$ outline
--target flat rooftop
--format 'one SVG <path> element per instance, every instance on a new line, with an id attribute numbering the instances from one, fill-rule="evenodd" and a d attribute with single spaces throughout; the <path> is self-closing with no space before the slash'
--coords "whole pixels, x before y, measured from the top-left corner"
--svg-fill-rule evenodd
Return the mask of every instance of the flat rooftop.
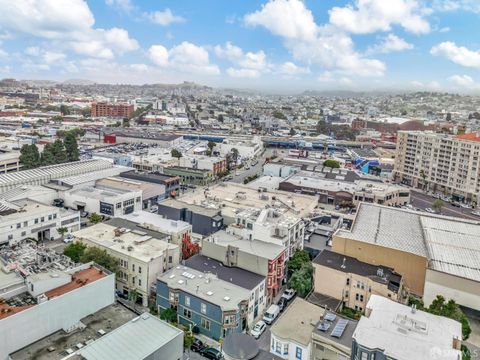
<path id="1" fill-rule="evenodd" d="M 325 313 L 325 309 L 313 304 L 298 297 L 295 298 L 295 299 L 280 316 L 278 320 L 274 323 L 270 329 L 273 335 L 285 339 L 290 339 L 303 345 L 308 346 L 311 340 L 312 334 L 316 324 Z"/>
<path id="2" fill-rule="evenodd" d="M 216 305 L 220 306 L 224 311 L 233 310 L 237 310 L 240 302 L 250 299 L 250 290 L 243 288 L 228 281 L 221 280 L 215 274 L 209 274 L 184 266 L 178 266 L 172 269 L 158 277 L 158 281 L 166 283 L 169 288 L 178 289 Z"/>
<path id="3" fill-rule="evenodd" d="M 480 222 L 390 207 L 373 204 L 361 203 L 358 208 L 354 222 L 350 230 L 339 229 L 334 236 L 372 244 L 383 247 L 391 248 L 421 256 L 426 258 L 430 269 L 477 281 L 480 281 L 480 234 Z"/>
<path id="4" fill-rule="evenodd" d="M 398 274 L 391 268 L 379 265 L 379 266 L 372 265 L 358 260 L 359 259 L 333 252 L 329 250 L 323 250 L 313 261 L 313 263 L 346 273 L 352 273 L 366 277 L 374 281 L 388 286 L 391 291 L 398 292 L 402 276 Z"/>
<path id="5" fill-rule="evenodd" d="M 163 218 L 160 215 L 146 211 L 140 211 L 129 214 L 123 215 L 119 215 L 119 218 L 126 220 L 132 223 L 138 224 L 143 230 L 147 225 L 150 230 L 158 229 L 161 233 L 169 234 L 187 230 L 192 228 L 189 223 L 179 220 L 171 220 Z"/>
<path id="6" fill-rule="evenodd" d="M 138 317 L 135 318 L 84 347 L 77 352 L 86 360 L 115 360 L 122 359 L 139 360 L 148 358 L 154 352 L 178 336 L 183 338 L 183 331 L 171 325 L 155 316 L 148 313 L 144 313 Z M 183 340 L 179 343 L 183 344 Z"/>
<path id="7" fill-rule="evenodd" d="M 93 282 L 97 280 L 105 277 L 107 275 L 103 272 L 104 271 L 94 267 L 90 267 L 90 268 L 77 272 L 73 274 L 71 282 L 49 291 L 44 294 L 50 299 L 54 297 L 60 296 L 64 294 L 79 288 L 89 283 Z"/>
<path id="8" fill-rule="evenodd" d="M 220 245 L 224 247 L 232 246 L 236 247 L 243 252 L 266 258 L 272 260 L 276 258 L 286 250 L 283 246 L 273 243 L 256 240 L 251 241 L 232 234 L 228 234 L 225 230 L 221 230 L 211 235 L 206 241 L 214 240 L 215 244 Z"/>
<path id="9" fill-rule="evenodd" d="M 318 197 L 300 194 L 292 194 L 291 192 L 279 191 L 270 192 L 268 191 L 260 193 L 256 190 L 244 185 L 229 182 L 225 182 L 203 189 L 198 189 L 194 192 L 186 193 L 178 200 L 187 204 L 198 205 L 206 208 L 215 209 L 221 209 L 223 214 L 231 217 L 235 217 L 237 209 L 249 209 L 253 208 L 260 209 L 264 209 L 266 205 L 280 209 L 285 213 L 293 214 L 299 217 L 308 217 L 318 204 Z"/>
<path id="10" fill-rule="evenodd" d="M 162 256 L 166 250 L 178 248 L 177 245 L 170 244 L 163 240 L 152 237 L 142 230 L 131 230 L 127 228 L 121 228 L 105 223 L 101 223 L 85 228 L 72 234 L 79 240 L 84 239 L 100 247 L 107 248 L 111 250 L 140 260 L 147 263 L 151 261 L 152 258 L 156 258 Z M 117 235 L 115 230 L 118 230 Z"/>
<path id="11" fill-rule="evenodd" d="M 438 350 L 442 359 L 457 360 L 462 357 L 460 350 L 453 349 L 453 338 L 462 339 L 461 323 L 448 318 L 417 310 L 413 313 L 411 308 L 378 295 L 372 295 L 367 305 L 367 310 L 372 309 L 369 317 L 362 316 L 353 335 L 354 339 L 361 345 L 371 349 L 377 348 L 384 349 L 384 353 L 387 357 L 400 360 L 419 359 L 432 359 L 432 349 Z"/>
<path id="12" fill-rule="evenodd" d="M 186 266 L 201 272 L 214 274 L 220 279 L 226 281 L 230 281 L 231 283 L 247 289 L 252 290 L 261 283 L 265 281 L 265 277 L 261 275 L 240 268 L 224 266 L 221 262 L 200 254 L 197 254 L 184 261 Z"/>
<path id="13" fill-rule="evenodd" d="M 83 330 L 78 330 L 71 333 L 67 333 L 62 330 L 56 332 L 10 355 L 12 360 L 60 360 L 67 356 L 67 349 L 73 352 L 77 350 L 77 344 L 84 345 L 102 337 L 102 335 L 97 331 L 102 330 L 108 333 L 128 322 L 136 317 L 137 315 L 121 305 L 113 304 L 81 320 L 85 327 Z"/>

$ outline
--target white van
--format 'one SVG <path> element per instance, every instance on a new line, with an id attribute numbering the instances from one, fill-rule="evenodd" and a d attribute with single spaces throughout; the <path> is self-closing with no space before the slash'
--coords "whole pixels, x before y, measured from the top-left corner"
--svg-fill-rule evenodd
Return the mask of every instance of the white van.
<path id="1" fill-rule="evenodd" d="M 263 319 L 266 323 L 270 325 L 275 320 L 278 315 L 280 311 L 280 309 L 278 305 L 271 305 L 264 314 Z"/>

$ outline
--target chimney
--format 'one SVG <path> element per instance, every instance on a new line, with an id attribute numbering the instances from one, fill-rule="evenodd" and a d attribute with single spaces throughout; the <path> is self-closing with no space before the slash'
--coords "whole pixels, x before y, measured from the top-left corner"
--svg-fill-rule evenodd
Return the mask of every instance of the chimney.
<path id="1" fill-rule="evenodd" d="M 413 304 L 411 308 L 412 315 L 413 314 L 415 314 L 417 309 L 416 308 L 416 304 Z"/>
<path id="2" fill-rule="evenodd" d="M 461 344 L 462 344 L 461 340 L 455 337 L 453 340 L 453 349 L 457 350 L 461 350 Z"/>

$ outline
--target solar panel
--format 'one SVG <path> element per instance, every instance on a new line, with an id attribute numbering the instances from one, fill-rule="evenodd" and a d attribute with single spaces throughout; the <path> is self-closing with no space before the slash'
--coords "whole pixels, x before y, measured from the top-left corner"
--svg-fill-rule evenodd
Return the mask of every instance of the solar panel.
<path id="1" fill-rule="evenodd" d="M 342 335 L 348 323 L 348 320 L 344 319 L 340 319 L 335 326 L 331 334 L 332 337 L 340 338 Z"/>
<path id="2" fill-rule="evenodd" d="M 330 323 L 326 322 L 323 322 L 319 324 L 317 328 L 320 331 L 324 332 L 328 331 L 328 330 L 330 327 L 331 326 Z"/>
<path id="3" fill-rule="evenodd" d="M 336 315 L 332 313 L 329 312 L 328 311 L 324 317 L 325 320 L 333 322 L 336 318 Z"/>

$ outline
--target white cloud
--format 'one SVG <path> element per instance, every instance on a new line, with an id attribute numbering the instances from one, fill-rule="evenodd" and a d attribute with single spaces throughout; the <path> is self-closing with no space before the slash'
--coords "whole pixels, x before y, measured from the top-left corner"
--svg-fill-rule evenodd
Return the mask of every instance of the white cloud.
<path id="1" fill-rule="evenodd" d="M 130 38 L 128 32 L 123 29 L 117 27 L 104 31 L 105 42 L 117 51 L 121 53 L 136 50 L 140 47 L 138 43 L 135 39 Z"/>
<path id="2" fill-rule="evenodd" d="M 28 55 L 33 56 L 39 56 L 41 51 L 39 47 L 31 46 L 33 47 L 30 47 L 26 48 L 24 52 Z"/>
<path id="3" fill-rule="evenodd" d="M 396 51 L 401 51 L 406 50 L 413 49 L 414 46 L 403 39 L 399 37 L 394 34 L 389 34 L 383 38 L 379 43 L 374 45 L 367 50 L 367 53 L 371 54 L 376 53 L 388 53 Z"/>
<path id="4" fill-rule="evenodd" d="M 130 0 L 105 0 L 105 3 L 110 6 L 115 7 L 122 11 L 127 12 L 127 13 L 132 11 L 135 7 L 133 5 Z"/>
<path id="5" fill-rule="evenodd" d="M 236 46 L 229 42 L 228 42 L 223 46 L 217 45 L 214 49 L 216 56 L 227 59 L 228 60 L 237 66 L 248 69 L 253 69 L 263 71 L 267 69 L 269 65 L 268 66 L 266 55 L 263 50 L 256 52 L 249 52 L 245 53 L 242 49 Z"/>
<path id="6" fill-rule="evenodd" d="M 451 29 L 448 27 L 443 27 L 438 30 L 440 33 L 446 33 L 450 31 Z"/>
<path id="7" fill-rule="evenodd" d="M 208 75 L 216 75 L 220 73 L 220 71 L 217 65 L 210 63 L 208 51 L 202 47 L 188 42 L 182 42 L 182 43 L 168 50 L 161 45 L 154 45 L 149 48 L 148 53 L 152 62 L 158 66 L 173 69 L 181 72 Z"/>
<path id="8" fill-rule="evenodd" d="M 173 23 L 182 23 L 186 21 L 183 17 L 175 15 L 172 12 L 169 8 L 164 9 L 166 10 L 161 11 L 157 11 L 149 13 L 146 13 L 145 16 L 151 21 L 156 24 L 163 26 L 167 26 Z"/>
<path id="9" fill-rule="evenodd" d="M 43 56 L 43 60 L 44 60 L 46 64 L 52 64 L 60 61 L 65 59 L 66 57 L 65 53 L 55 52 L 46 51 Z"/>
<path id="10" fill-rule="evenodd" d="M 308 68 L 297 66 L 295 63 L 291 62 L 286 62 L 278 66 L 277 71 L 282 74 L 291 76 L 310 73 L 310 71 Z"/>
<path id="11" fill-rule="evenodd" d="M 310 10 L 306 8 L 305 4 L 299 0 L 271 0 L 261 7 L 262 9 L 247 15 L 243 18 L 246 24 L 252 26 L 262 26 L 269 30 L 273 34 L 289 39 L 297 39 L 301 40 L 312 41 L 316 38 L 317 28 L 313 15 Z"/>
<path id="12" fill-rule="evenodd" d="M 261 75 L 260 71 L 253 69 L 242 69 L 228 68 L 226 71 L 229 76 L 237 78 L 257 78 L 261 76 Z"/>
<path id="13" fill-rule="evenodd" d="M 105 29 L 94 28 L 95 19 L 85 0 L 64 0 L 60 1 L 54 0 L 17 0 L 13 2 L 9 0 L 0 0 L 0 22 L 2 29 L 16 35 L 23 34 L 50 40 L 53 48 L 66 50 L 66 47 L 82 55 L 93 56 L 101 58 L 113 58 L 115 53 L 121 53 L 138 49 L 138 44 L 135 39 L 130 38 L 127 31 L 119 28 Z"/>
<path id="14" fill-rule="evenodd" d="M 471 77 L 467 75 L 453 75 L 448 78 L 448 80 L 452 82 L 461 88 L 471 90 L 479 90 L 480 88 L 480 83 L 478 83 Z"/>
<path id="15" fill-rule="evenodd" d="M 317 64 L 329 70 L 362 76 L 382 76 L 385 70 L 385 64 L 379 60 L 367 58 L 355 51 L 353 42 L 350 36 L 343 31 L 332 25 L 317 26 L 310 10 L 306 8 L 304 2 L 300 0 L 270 0 L 261 10 L 245 16 L 244 20 L 247 25 L 258 26 L 263 26 L 273 34 L 281 36 L 284 40 L 285 47 L 292 53 L 295 59 L 311 64 Z"/>
<path id="16" fill-rule="evenodd" d="M 415 80 L 410 82 L 410 85 L 416 89 L 420 89 L 426 91 L 441 91 L 442 87 L 440 83 L 436 81 L 431 81 L 426 83 L 419 81 Z"/>
<path id="17" fill-rule="evenodd" d="M 393 25 L 399 25 L 407 31 L 414 33 L 427 33 L 431 30 L 428 21 L 423 17 L 429 12 L 425 9 L 422 9 L 417 1 L 411 0 L 355 0 L 353 4 L 350 4 L 344 7 L 334 7 L 329 11 L 330 19 L 330 23 L 349 32 L 359 34 L 373 33 L 379 31 L 390 31 Z"/>
<path id="18" fill-rule="evenodd" d="M 431 48 L 430 54 L 437 56 L 443 56 L 455 63 L 465 67 L 480 68 L 480 51 L 474 51 L 462 46 L 458 46 L 453 42 L 443 42 Z"/>
<path id="19" fill-rule="evenodd" d="M 439 11 L 451 12 L 452 11 L 463 11 L 476 13 L 480 13 L 480 2 L 477 0 L 433 0 L 431 6 L 434 10 Z"/>
<path id="20" fill-rule="evenodd" d="M 168 55 L 169 57 L 168 51 L 164 46 L 160 45 L 153 45 L 148 49 L 149 56 L 152 62 L 157 65 L 163 67 L 168 65 Z"/>

